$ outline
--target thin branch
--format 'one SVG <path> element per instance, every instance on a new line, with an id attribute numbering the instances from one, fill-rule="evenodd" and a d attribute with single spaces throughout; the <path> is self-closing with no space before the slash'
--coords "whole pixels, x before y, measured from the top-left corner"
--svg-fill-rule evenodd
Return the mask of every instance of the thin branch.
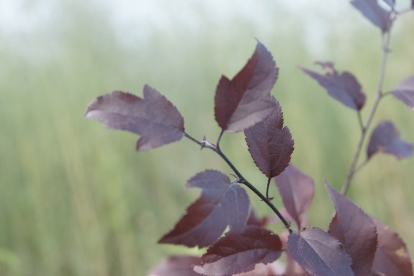
<path id="1" fill-rule="evenodd" d="M 393 95 L 392 94 L 393 91 L 388 91 L 383 93 L 382 92 L 382 97 Z"/>
<path id="2" fill-rule="evenodd" d="M 217 140 L 216 144 L 217 148 L 220 148 L 220 142 L 222 137 L 224 133 L 224 129 L 223 128 Z"/>
<path id="3" fill-rule="evenodd" d="M 390 33 L 382 33 L 382 59 L 379 77 L 377 89 L 377 95 L 369 114 L 363 127 L 353 158 L 351 165 L 348 171 L 347 176 L 341 189 L 341 194 L 346 195 L 353 177 L 356 171 L 355 170 L 356 165 L 361 152 L 362 146 L 368 129 L 371 123 L 380 101 L 383 96 L 382 89 L 384 80 L 386 64 L 387 57 L 390 38 Z"/>
<path id="4" fill-rule="evenodd" d="M 364 131 L 364 127 L 362 118 L 360 110 L 358 110 L 358 119 L 360 127 L 362 132 Z"/>
<path id="5" fill-rule="evenodd" d="M 217 153 L 230 167 L 236 175 L 239 178 L 237 182 L 245 185 L 265 202 L 275 213 L 281 220 L 289 231 L 291 233 L 297 231 L 294 229 L 290 225 L 279 211 L 267 197 L 265 196 L 258 190 L 249 182 L 248 182 L 236 168 L 223 152 L 222 152 L 220 148 L 212 144 L 205 140 L 201 141 L 196 140 L 191 136 L 185 132 L 185 137 L 189 138 L 192 141 L 202 146 L 202 148 L 207 148 Z"/>
<path id="6" fill-rule="evenodd" d="M 368 163 L 369 159 L 365 159 L 362 163 L 355 168 L 353 173 L 355 174 L 361 169 Z"/>
<path id="7" fill-rule="evenodd" d="M 266 196 L 269 200 L 270 199 L 269 196 L 269 189 L 271 178 L 268 178 L 268 180 L 266 188 Z"/>

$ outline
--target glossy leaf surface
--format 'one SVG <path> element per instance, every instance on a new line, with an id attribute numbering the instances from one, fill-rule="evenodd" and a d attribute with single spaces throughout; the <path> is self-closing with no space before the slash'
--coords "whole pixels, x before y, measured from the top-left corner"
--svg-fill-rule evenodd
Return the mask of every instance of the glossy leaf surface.
<path id="1" fill-rule="evenodd" d="M 280 238 L 272 232 L 266 229 L 255 226 L 247 226 L 244 232 L 240 233 L 228 232 L 208 249 L 206 253 L 202 257 L 202 265 L 194 268 L 195 271 L 204 275 L 230 275 L 250 271 L 254 269 L 256 264 L 261 263 L 266 264 L 274 261 L 279 258 L 282 252 L 282 244 Z"/>
<path id="2" fill-rule="evenodd" d="M 390 27 L 390 23 L 389 18 L 390 12 L 389 12 L 385 10 L 379 5 L 377 0 L 353 0 L 351 3 L 354 7 L 358 9 L 365 17 L 382 30 L 382 32 L 386 32 L 388 31 Z"/>
<path id="3" fill-rule="evenodd" d="M 264 174 L 269 178 L 272 178 L 280 174 L 289 164 L 294 148 L 294 142 L 288 127 L 283 127 L 283 116 L 280 105 L 272 95 L 272 97 L 277 107 L 275 108 L 272 114 L 262 121 L 245 130 L 246 141 L 248 146 L 249 151 L 256 165 L 260 170 Z"/>
<path id="4" fill-rule="evenodd" d="M 236 132 L 244 130 L 259 122 L 269 116 L 277 106 L 270 95 L 270 91 L 276 81 L 278 74 L 278 70 L 271 54 L 259 41 L 253 55 L 242 70 L 231 80 L 224 76 L 221 78 L 217 87 L 215 98 L 215 118 L 219 125 L 224 131 L 231 132 Z"/>
<path id="5" fill-rule="evenodd" d="M 325 276 L 352 276 L 354 274 L 350 266 L 352 262 L 343 245 L 338 240 L 322 230 L 315 227 L 310 227 L 303 230 L 298 233 L 294 232 L 289 235 L 287 245 L 288 243 L 288 252 L 304 269 L 312 275 Z"/>
<path id="6" fill-rule="evenodd" d="M 347 198 L 332 188 L 325 181 L 325 185 L 335 206 L 336 214 L 330 224 L 328 233 L 339 240 L 345 247 L 346 251 L 352 259 L 352 263 L 351 267 L 356 276 L 362 276 L 370 274 L 374 259 L 377 245 L 377 236 L 376 227 L 371 218 L 367 215 L 357 206 Z"/>
<path id="7" fill-rule="evenodd" d="M 413 276 L 413 269 L 411 259 L 406 245 L 397 233 L 392 229 L 379 220 L 372 218 L 377 228 L 378 236 L 378 249 L 377 249 L 374 261 L 373 270 L 379 274 L 382 273 L 385 275 L 402 276 Z"/>
<path id="8" fill-rule="evenodd" d="M 178 256 L 172 256 L 164 259 L 154 268 L 149 272 L 148 276 L 199 276 L 199 274 L 193 271 L 193 266 L 202 264 L 200 258 L 194 256 L 184 255 Z"/>
<path id="9" fill-rule="evenodd" d="M 370 138 L 367 150 L 367 158 L 369 159 L 378 152 L 381 152 L 393 155 L 399 159 L 408 157 L 412 155 L 413 151 L 413 145 L 401 139 L 400 138 L 400 134 L 392 122 L 388 121 L 384 121 L 379 123 L 373 131 Z"/>
<path id="10" fill-rule="evenodd" d="M 315 62 L 322 66 L 326 72 L 325 76 L 314 71 L 301 67 L 302 71 L 317 81 L 320 85 L 326 89 L 329 95 L 337 100 L 343 104 L 355 110 L 361 110 L 365 103 L 366 97 L 362 88 L 362 87 L 354 75 L 348 72 L 344 72 L 340 74 L 335 69 L 333 63 L 329 62 Z"/>
<path id="11" fill-rule="evenodd" d="M 242 232 L 246 224 L 249 210 L 249 199 L 245 190 L 236 183 L 231 183 L 229 178 L 223 173 L 213 170 L 208 170 L 198 174 L 188 181 L 186 187 L 198 187 L 202 189 L 201 197 L 188 207 L 186 215 L 178 222 L 173 230 L 160 239 L 159 243 L 179 244 L 191 247 L 197 246 L 202 247 L 208 246 L 215 242 L 220 236 L 228 225 L 233 232 Z"/>
<path id="12" fill-rule="evenodd" d="M 307 210 L 311 204 L 314 193 L 314 182 L 312 178 L 302 172 L 291 163 L 280 175 L 275 178 L 275 183 L 278 188 L 283 201 L 285 207 L 287 211 L 290 215 L 295 221 L 299 228 L 304 227 L 304 215 Z"/>
<path id="13" fill-rule="evenodd" d="M 183 118 L 175 106 L 156 90 L 146 85 L 143 87 L 143 99 L 133 94 L 117 91 L 99 97 L 91 103 L 89 105 L 86 112 L 85 117 L 95 119 L 104 123 L 106 127 L 114 129 L 129 131 L 141 135 L 141 138 L 137 141 L 136 150 L 145 150 L 154 148 L 162 145 L 180 140 L 184 135 L 184 122 Z"/>
<path id="14" fill-rule="evenodd" d="M 407 105 L 410 109 L 414 111 L 414 76 L 410 76 L 399 83 L 396 88 L 392 91 L 393 96 L 398 99 L 400 100 Z"/>

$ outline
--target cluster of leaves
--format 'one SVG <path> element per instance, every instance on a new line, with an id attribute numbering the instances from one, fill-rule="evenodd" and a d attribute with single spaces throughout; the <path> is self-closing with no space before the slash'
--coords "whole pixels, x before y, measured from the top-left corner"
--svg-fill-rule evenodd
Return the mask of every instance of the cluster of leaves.
<path id="1" fill-rule="evenodd" d="M 147 150 L 180 140 L 185 137 L 207 149 L 213 150 L 231 167 L 237 179 L 233 181 L 224 173 L 211 169 L 197 174 L 187 181 L 186 188 L 196 187 L 202 190 L 200 197 L 187 208 L 187 212 L 178 222 L 173 229 L 162 237 L 159 242 L 200 248 L 208 247 L 205 254 L 200 257 L 183 255 L 170 257 L 162 261 L 149 274 L 158 276 L 171 275 L 189 276 L 195 275 L 349 275 L 413 275 L 412 263 L 406 246 L 397 233 L 383 223 L 365 213 L 342 193 L 337 192 L 328 183 L 324 183 L 336 210 L 327 232 L 314 226 L 307 226 L 306 215 L 314 194 L 314 183 L 312 178 L 302 172 L 289 161 L 295 145 L 289 128 L 285 126 L 280 104 L 270 93 L 277 79 L 279 70 L 271 54 L 259 41 L 253 55 L 239 73 L 231 80 L 224 76 L 220 79 L 215 96 L 215 118 L 222 131 L 214 145 L 205 139 L 198 141 L 185 132 L 184 120 L 177 108 L 155 89 L 145 85 L 143 89 L 143 98 L 125 92 L 117 91 L 99 97 L 88 106 L 85 117 L 101 121 L 109 128 L 129 131 L 141 135 L 136 144 L 136 150 Z M 362 131 L 360 142 L 362 144 L 378 102 L 385 94 L 379 88 L 377 99 L 365 124 L 362 124 L 360 111 L 365 105 L 366 97 L 360 83 L 351 72 L 338 73 L 331 62 L 316 62 L 326 71 L 324 75 L 302 67 L 302 71 L 317 81 L 336 100 L 358 112 Z M 266 195 L 257 190 L 237 169 L 220 148 L 220 140 L 224 133 L 233 133 L 244 131 L 249 151 L 257 167 L 268 179 Z M 382 152 L 401 158 L 412 155 L 413 145 L 401 139 L 398 131 L 391 121 L 379 122 L 372 132 L 367 148 L 366 163 L 375 153 Z M 394 9 L 394 1 L 386 0 L 391 10 L 386 10 L 378 5 L 376 0 L 355 0 L 351 3 L 387 35 L 398 13 Z M 400 82 L 390 93 L 414 110 L 414 75 Z M 275 216 L 265 216 L 259 219 L 251 207 L 249 198 L 242 186 L 251 190 L 258 196 L 275 212 Z M 284 208 L 279 211 L 268 196 L 268 188 L 273 178 L 283 200 Z M 279 235 L 265 228 L 268 224 L 282 221 L 288 230 Z M 356 161 L 361 147 L 359 145 L 349 176 L 349 183 L 356 169 Z M 282 254 L 286 255 L 287 265 L 278 261 Z M 296 230 L 288 221 L 296 222 Z"/>

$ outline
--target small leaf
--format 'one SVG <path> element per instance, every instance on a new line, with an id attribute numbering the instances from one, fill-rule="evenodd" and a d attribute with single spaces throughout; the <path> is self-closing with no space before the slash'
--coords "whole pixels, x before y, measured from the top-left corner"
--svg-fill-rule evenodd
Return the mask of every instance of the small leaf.
<path id="1" fill-rule="evenodd" d="M 88 105 L 85 117 L 95 119 L 104 123 L 106 127 L 116 129 L 129 131 L 143 136 L 137 141 L 136 150 L 145 150 L 154 148 L 162 145 L 180 140 L 184 135 L 184 121 L 178 110 L 162 95 L 157 91 L 146 84 L 143 89 L 143 99 L 133 94 L 117 91 L 99 97 Z"/>
<path id="2" fill-rule="evenodd" d="M 374 259 L 377 245 L 377 236 L 376 227 L 371 218 L 367 215 L 357 206 L 347 198 L 329 186 L 328 182 L 324 182 L 326 187 L 334 204 L 336 210 L 336 214 L 330 224 L 328 233 L 339 240 L 345 247 L 346 251 L 350 256 L 352 260 L 352 264 L 351 267 L 356 276 L 364 276 L 370 274 Z"/>
<path id="3" fill-rule="evenodd" d="M 288 240 L 288 252 L 304 269 L 312 275 L 325 276 L 331 275 L 340 276 L 350 276 L 355 275 L 350 267 L 351 263 L 351 259 L 346 252 L 344 247 L 338 240 L 322 230 L 315 227 L 310 227 L 303 230 L 299 233 L 294 232 L 289 235 Z"/>
<path id="4" fill-rule="evenodd" d="M 374 261 L 373 270 L 379 274 L 383 273 L 384 275 L 401 276 L 413 276 L 413 269 L 411 259 L 406 245 L 397 233 L 388 226 L 382 222 L 374 218 L 372 218 L 377 228 L 378 236 L 378 246 L 375 257 Z"/>
<path id="5" fill-rule="evenodd" d="M 376 127 L 373 131 L 371 135 L 367 150 L 367 156 L 369 160 L 375 153 L 380 152 L 390 154 L 395 156 L 399 159 L 408 157 L 412 155 L 413 151 L 413 145 L 401 139 L 400 138 L 400 133 L 395 127 L 393 123 L 389 121 L 381 121 Z"/>
<path id="6" fill-rule="evenodd" d="M 248 146 L 249 151 L 256 165 L 268 178 L 272 178 L 280 174 L 289 164 L 294 147 L 294 142 L 288 127 L 283 127 L 283 116 L 280 105 L 272 95 L 276 107 L 271 115 L 264 120 L 245 130 L 246 141 Z"/>
<path id="7" fill-rule="evenodd" d="M 314 71 L 301 67 L 301 70 L 317 81 L 320 85 L 326 89 L 329 95 L 337 100 L 343 104 L 355 110 L 361 110 L 365 103 L 366 97 L 362 88 L 355 76 L 348 72 L 344 72 L 340 74 L 335 70 L 333 63 L 329 62 L 315 62 L 322 66 L 326 72 L 326 74 L 322 75 Z"/>
<path id="8" fill-rule="evenodd" d="M 275 178 L 275 183 L 278 188 L 282 198 L 284 205 L 290 216 L 294 219 L 298 226 L 299 229 L 304 226 L 305 213 L 311 204 L 314 193 L 314 183 L 312 178 L 302 172 L 298 169 L 291 163 L 280 175 Z"/>
<path id="9" fill-rule="evenodd" d="M 382 30 L 382 32 L 386 32 L 389 30 L 391 23 L 389 18 L 391 13 L 385 10 L 378 4 L 377 0 L 353 0 L 351 3 L 354 7 L 360 11 L 363 15 Z"/>
<path id="10" fill-rule="evenodd" d="M 259 42 L 253 55 L 242 70 L 231 80 L 224 76 L 221 78 L 216 90 L 215 101 L 215 116 L 216 120 L 223 131 L 232 132 L 237 132 L 248 128 L 258 122 L 269 116 L 277 106 L 270 96 L 270 91 L 276 81 L 278 74 L 278 70 L 270 52 L 266 49 L 264 45 Z"/>
<path id="11" fill-rule="evenodd" d="M 177 256 L 172 256 L 164 259 L 154 268 L 150 271 L 148 276 L 200 276 L 193 270 L 193 266 L 202 264 L 200 258 L 192 256 L 186 255 L 181 255 Z"/>
<path id="12" fill-rule="evenodd" d="M 195 266 L 194 270 L 199 273 L 205 275 L 231 275 L 250 271 L 254 269 L 256 264 L 261 263 L 266 264 L 274 261 L 279 258 L 282 252 L 282 244 L 279 237 L 269 230 L 255 226 L 247 226 L 243 233 L 227 232 L 224 236 L 211 246 L 201 258 L 202 262 L 202 266 Z"/>
<path id="13" fill-rule="evenodd" d="M 405 103 L 408 107 L 414 111 L 414 75 L 413 75 L 401 81 L 397 86 L 392 92 L 393 96 L 398 99 Z"/>
<path id="14" fill-rule="evenodd" d="M 202 189 L 202 193 L 199 199 L 187 208 L 187 212 L 176 225 L 174 229 L 160 239 L 159 243 L 178 244 L 185 245 L 189 247 L 197 246 L 202 247 L 209 246 L 218 239 L 228 225 L 230 226 L 230 230 L 236 232 L 242 232 L 246 224 L 249 210 L 249 199 L 245 190 L 235 183 L 231 183 L 229 178 L 223 173 L 213 170 L 208 170 L 198 174 L 188 181 L 186 187 L 198 187 Z"/>

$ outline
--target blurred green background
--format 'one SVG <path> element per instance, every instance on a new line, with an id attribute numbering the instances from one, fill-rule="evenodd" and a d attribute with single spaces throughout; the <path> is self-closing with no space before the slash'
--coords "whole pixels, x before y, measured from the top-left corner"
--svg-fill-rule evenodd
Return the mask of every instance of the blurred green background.
<path id="1" fill-rule="evenodd" d="M 175 104 L 184 116 L 187 132 L 200 140 L 205 134 L 208 140 L 215 141 L 220 133 L 212 111 L 215 88 L 221 75 L 233 77 L 253 53 L 257 38 L 272 52 L 280 70 L 279 78 L 272 92 L 281 103 L 287 123 L 295 140 L 294 163 L 316 181 L 316 194 L 309 213 L 309 224 L 326 229 L 334 208 L 323 186 L 323 178 L 339 190 L 346 175 L 359 136 L 358 121 L 355 113 L 327 96 L 324 90 L 297 69 L 298 65 L 318 70 L 312 65 L 315 60 L 334 61 L 338 70 L 349 70 L 356 75 L 365 88 L 369 100 L 363 112 L 364 119 L 374 98 L 380 63 L 380 32 L 365 19 L 346 1 L 239 1 L 165 1 L 161 0 L 121 1 L 66 0 L 54 1 L 10 1 L 0 5 L 0 170 L 0 275 L 144 275 L 165 256 L 178 253 L 201 254 L 198 250 L 157 244 L 157 240 L 172 228 L 190 203 L 199 195 L 198 189 L 184 190 L 185 181 L 202 170 L 213 168 L 231 174 L 230 169 L 213 152 L 202 150 L 188 139 L 147 152 L 135 152 L 134 148 L 137 137 L 129 133 L 105 129 L 99 122 L 83 119 L 87 104 L 100 95 L 115 89 L 141 94 L 144 83 L 153 86 Z M 348 196 L 368 213 L 384 221 L 400 233 L 410 249 L 414 253 L 414 215 L 413 158 L 400 161 L 391 156 L 378 155 L 355 177 Z M 398 19 L 393 32 L 384 90 L 389 91 L 402 79 L 414 73 L 414 11 Z M 260 189 L 264 191 L 266 180 L 255 167 L 246 149 L 243 134 L 228 135 L 223 138 L 223 149 L 244 175 Z M 383 119 L 393 119 L 405 140 L 414 141 L 414 113 L 390 96 L 381 102 L 374 124 Z M 270 210 L 252 195 L 252 203 L 260 214 L 271 214 Z M 271 192 L 276 195 L 275 205 L 282 206 L 273 186 Z"/>

